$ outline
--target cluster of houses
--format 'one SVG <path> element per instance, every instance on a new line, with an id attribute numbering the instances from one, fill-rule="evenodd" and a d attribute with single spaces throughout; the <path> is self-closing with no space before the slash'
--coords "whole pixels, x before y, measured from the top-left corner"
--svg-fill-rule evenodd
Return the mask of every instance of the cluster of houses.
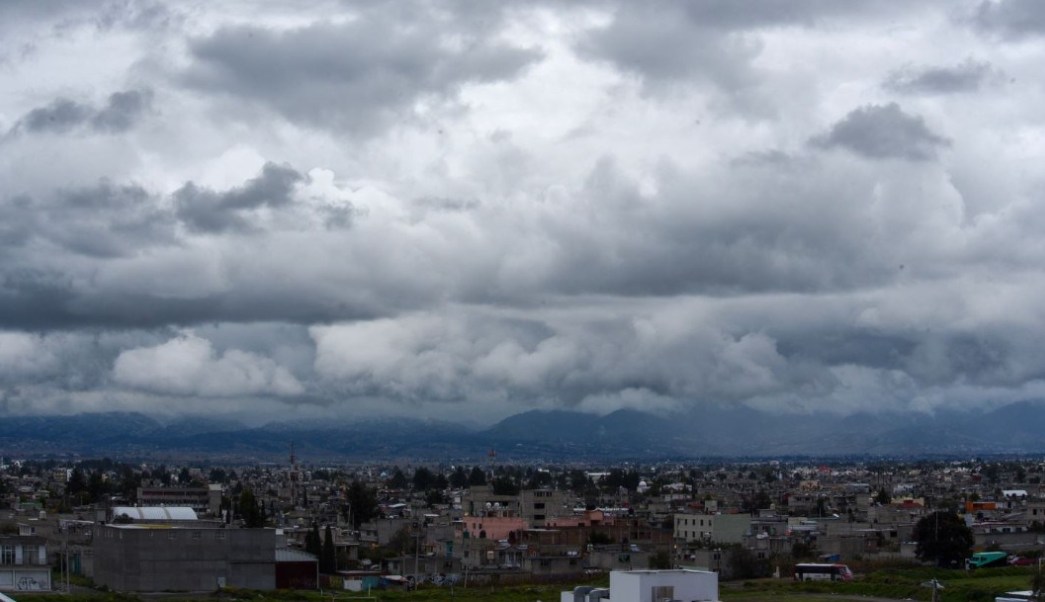
<path id="1" fill-rule="evenodd" d="M 724 579 L 775 574 L 786 578 L 794 561 L 822 559 L 845 562 L 886 558 L 914 558 L 913 525 L 933 509 L 950 508 L 962 514 L 975 535 L 977 549 L 999 549 L 1025 556 L 1040 555 L 1045 527 L 1045 492 L 1042 466 L 1035 462 L 958 462 L 828 465 L 770 463 L 695 467 L 664 465 L 618 469 L 542 468 L 538 479 L 534 469 L 473 468 L 471 485 L 449 482 L 456 467 L 422 467 L 424 478 L 405 479 L 411 468 L 381 467 L 338 468 L 289 465 L 209 470 L 189 467 L 175 472 L 182 478 L 156 479 L 149 467 L 137 467 L 133 499 L 126 499 L 131 488 L 110 487 L 104 499 L 69 505 L 67 491 L 75 469 L 51 462 L 45 467 L 19 462 L 0 467 L 0 591 L 61 589 L 76 575 L 118 591 L 209 591 L 225 587 L 258 589 L 411 587 L 419 583 L 501 583 L 562 579 L 615 570 L 617 575 L 654 574 L 669 569 L 711 572 Z M 264 518 L 261 526 L 247 526 L 234 502 L 246 490 L 251 491 Z M 374 508 L 351 508 L 350 480 L 372 491 Z M 115 482 L 131 473 L 125 465 L 90 477 Z"/>

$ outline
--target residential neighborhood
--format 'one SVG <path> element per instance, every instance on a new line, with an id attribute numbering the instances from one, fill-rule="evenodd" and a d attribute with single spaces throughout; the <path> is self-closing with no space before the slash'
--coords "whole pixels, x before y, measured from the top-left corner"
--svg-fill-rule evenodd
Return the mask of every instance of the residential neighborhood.
<path id="1" fill-rule="evenodd" d="M 903 461 L 790 461 L 602 466 L 541 466 L 506 464 L 324 466 L 300 462 L 291 453 L 285 463 L 234 466 L 133 464 L 111 460 L 4 459 L 0 474 L 0 591 L 63 590 L 76 580 L 120 591 L 211 591 L 224 588 L 342 590 L 566 581 L 609 572 L 680 569 L 711 572 L 724 581 L 762 577 L 793 578 L 796 562 L 831 562 L 857 567 L 876 562 L 923 562 L 915 532 L 919 521 L 937 511 L 955 516 L 972 536 L 971 551 L 1001 551 L 1011 563 L 1036 563 L 1045 546 L 1045 463 L 1036 459 L 992 459 Z"/>

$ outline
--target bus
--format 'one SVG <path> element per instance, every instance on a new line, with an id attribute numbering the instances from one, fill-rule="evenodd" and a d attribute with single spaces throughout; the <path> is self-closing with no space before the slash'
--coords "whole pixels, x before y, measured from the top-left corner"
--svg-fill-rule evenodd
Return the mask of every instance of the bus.
<path id="1" fill-rule="evenodd" d="M 811 581 L 818 580 L 841 581 L 851 581 L 854 575 L 847 565 L 839 563 L 800 563 L 795 565 L 794 574 L 795 581 Z"/>
<path id="2" fill-rule="evenodd" d="M 1003 566 L 1007 566 L 1008 553 L 999 551 L 987 551 L 985 552 L 975 552 L 966 562 L 968 568 L 981 568 Z"/>

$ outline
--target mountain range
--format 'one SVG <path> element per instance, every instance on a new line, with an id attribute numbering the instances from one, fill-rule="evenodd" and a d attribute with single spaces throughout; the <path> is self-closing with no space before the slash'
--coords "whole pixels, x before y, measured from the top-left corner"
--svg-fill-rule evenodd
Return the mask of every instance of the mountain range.
<path id="1" fill-rule="evenodd" d="M 350 422 L 277 422 L 250 428 L 231 422 L 189 416 L 167 424 L 140 413 L 98 413 L 67 416 L 9 416 L 0 421 L 0 455 L 10 457 L 76 455 L 133 458 L 206 458 L 216 461 L 283 461 L 293 444 L 299 457 L 306 460 L 402 460 L 486 462 L 494 452 L 498 461 L 539 460 L 562 462 L 628 459 L 645 460 L 729 457 L 854 456 L 891 457 L 1045 453 L 1045 403 L 1023 402 L 987 411 L 941 411 L 934 414 L 775 414 L 742 407 L 707 406 L 690 412 L 665 416 L 624 409 L 602 416 L 564 410 L 535 410 L 511 416 L 485 429 L 468 428 L 448 422 L 396 418 Z"/>

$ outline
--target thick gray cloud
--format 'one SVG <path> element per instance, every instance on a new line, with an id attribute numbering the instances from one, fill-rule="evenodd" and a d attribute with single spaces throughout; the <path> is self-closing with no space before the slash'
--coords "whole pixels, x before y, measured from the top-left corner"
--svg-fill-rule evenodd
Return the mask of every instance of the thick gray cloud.
<path id="1" fill-rule="evenodd" d="M 169 244 L 174 240 L 173 223 L 170 214 L 159 205 L 156 198 L 140 186 L 132 184 L 119 185 L 103 180 L 93 187 L 73 190 L 59 190 L 45 198 L 35 199 L 25 196 L 15 197 L 0 205 L 0 244 L 0 256 L 18 249 L 29 251 L 32 244 L 54 245 L 70 253 L 99 257 L 117 257 L 134 255 L 146 248 L 155 245 Z"/>
<path id="2" fill-rule="evenodd" d="M 132 128 L 148 110 L 152 99 L 152 93 L 147 90 L 129 90 L 114 93 L 109 96 L 105 105 L 99 108 L 64 98 L 59 98 L 45 106 L 32 109 L 18 121 L 13 130 L 34 133 L 43 132 L 61 134 L 84 128 L 101 133 L 122 133 Z"/>
<path id="3" fill-rule="evenodd" d="M 723 0 L 703 0 L 694 2 L 623 2 L 614 4 L 612 17 L 607 25 L 591 30 L 577 40 L 577 47 L 584 55 L 607 61 L 623 71 L 640 78 L 647 90 L 673 89 L 679 85 L 709 84 L 725 94 L 732 108 L 764 110 L 760 105 L 769 105 L 774 101 L 761 90 L 766 74 L 756 65 L 765 48 L 760 35 L 788 27 L 816 28 L 825 24 L 845 26 L 847 20 L 860 19 L 874 22 L 879 18 L 892 18 L 898 11 L 919 12 L 919 7 L 911 3 L 889 2 L 835 2 L 816 0 L 781 3 L 735 2 Z"/>
<path id="4" fill-rule="evenodd" d="M 935 158 L 938 149 L 950 145 L 949 140 L 932 132 L 921 117 L 905 113 L 897 103 L 885 105 L 869 105 L 855 109 L 848 114 L 825 134 L 813 139 L 814 144 L 824 148 L 843 148 L 872 159 L 887 159 L 892 158 L 923 161 Z"/>
<path id="5" fill-rule="evenodd" d="M 135 123 L 147 110 L 151 101 L 151 91 L 131 90 L 112 94 L 108 99 L 106 106 L 93 115 L 91 119 L 91 125 L 95 130 L 116 133 L 129 130 Z"/>
<path id="6" fill-rule="evenodd" d="M 191 229 L 206 232 L 220 232 L 224 230 L 245 230 L 251 226 L 244 213 L 264 207 L 279 208 L 292 202 L 291 194 L 295 185 L 303 179 L 302 175 L 290 167 L 267 163 L 258 177 L 249 181 L 242 186 L 222 193 L 202 189 L 190 182 L 177 191 L 174 196 L 176 203 L 178 217 Z"/>
<path id="7" fill-rule="evenodd" d="M 239 101 L 271 108 L 290 120 L 326 128 L 332 127 L 365 133 L 377 132 L 394 119 L 410 119 L 417 101 L 450 99 L 463 83 L 510 79 L 541 56 L 538 51 L 511 46 L 470 32 L 447 31 L 446 24 L 417 13 L 409 24 L 391 21 L 388 16 L 372 10 L 361 13 L 356 19 L 338 25 L 323 23 L 280 31 L 250 26 L 223 28 L 190 44 L 194 62 L 183 77 L 188 84 L 200 90 L 232 97 Z"/>
<path id="8" fill-rule="evenodd" d="M 884 83 L 886 89 L 907 94 L 946 94 L 974 92 L 999 75 L 989 63 L 968 59 L 963 62 L 953 66 L 919 68 L 905 67 L 890 73 Z"/>
<path id="9" fill-rule="evenodd" d="M 975 11 L 974 22 L 982 29 L 1008 36 L 1019 37 L 1045 33 L 1045 6 L 1034 0 L 982 0 Z"/>
<path id="10" fill-rule="evenodd" d="M 88 120 L 94 111 L 89 107 L 67 99 L 58 99 L 48 105 L 32 110 L 21 120 L 22 127 L 29 132 L 65 132 L 81 125 Z"/>
<path id="11" fill-rule="evenodd" d="M 729 22 L 739 14 L 719 7 L 687 10 L 686 4 L 625 3 L 619 8 L 608 26 L 591 32 L 579 42 L 579 48 L 587 55 L 606 60 L 625 71 L 637 75 L 648 86 L 657 87 L 678 81 L 709 82 L 732 94 L 755 84 L 750 64 L 760 51 L 758 44 L 728 29 L 715 27 L 715 16 Z"/>
<path id="12" fill-rule="evenodd" d="M 0 413 L 121 409 L 251 417 L 386 413 L 492 419 L 529 407 L 573 407 L 600 413 L 622 407 L 671 411 L 706 402 L 738 403 L 778 411 L 913 410 L 991 405 L 1045 396 L 1041 260 L 1041 86 L 1032 85 L 1043 47 L 1026 36 L 1036 30 L 1033 4 L 921 2 L 542 2 L 509 4 L 462 0 L 434 0 L 410 5 L 362 2 L 231 4 L 70 3 L 52 15 L 27 2 L 0 6 L 7 53 L 0 88 L 0 240 Z M 1017 75 L 1019 85 L 994 86 L 1001 73 Z"/>

